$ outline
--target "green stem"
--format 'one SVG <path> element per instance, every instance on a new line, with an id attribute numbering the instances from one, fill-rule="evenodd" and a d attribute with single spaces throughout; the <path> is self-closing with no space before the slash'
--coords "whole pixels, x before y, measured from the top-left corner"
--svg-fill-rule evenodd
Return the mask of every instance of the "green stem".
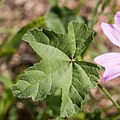
<path id="1" fill-rule="evenodd" d="M 102 91 L 108 98 L 118 110 L 120 113 L 120 107 L 116 101 L 114 101 L 112 97 L 108 91 L 99 83 L 97 84 L 98 86 Z"/>

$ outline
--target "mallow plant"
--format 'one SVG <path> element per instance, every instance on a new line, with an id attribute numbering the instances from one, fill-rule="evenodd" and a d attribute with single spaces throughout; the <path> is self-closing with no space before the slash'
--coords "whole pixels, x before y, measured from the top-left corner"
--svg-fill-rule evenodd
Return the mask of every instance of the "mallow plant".
<path id="1" fill-rule="evenodd" d="M 98 84 L 99 75 L 98 73 L 99 67 L 95 64 L 89 62 L 83 61 L 81 56 L 85 49 L 92 42 L 94 34 L 94 32 L 87 27 L 84 23 L 80 23 L 75 21 L 71 21 L 68 25 L 66 34 L 60 34 L 49 29 L 44 28 L 40 29 L 32 29 L 27 32 L 22 38 L 22 39 L 28 43 L 40 58 L 40 61 L 32 66 L 25 70 L 23 74 L 18 77 L 18 83 L 13 86 L 12 89 L 14 95 L 20 98 L 30 98 L 34 101 L 42 100 L 43 99 L 47 96 L 52 94 L 59 90 L 61 91 L 61 99 L 60 116 L 63 117 L 68 117 L 79 112 L 80 109 L 87 100 L 91 89 L 97 86 L 95 85 L 99 85 L 98 86 L 107 96 L 118 109 L 119 109 L 119 105 L 113 100 L 111 96 L 106 90 L 99 82 Z"/>

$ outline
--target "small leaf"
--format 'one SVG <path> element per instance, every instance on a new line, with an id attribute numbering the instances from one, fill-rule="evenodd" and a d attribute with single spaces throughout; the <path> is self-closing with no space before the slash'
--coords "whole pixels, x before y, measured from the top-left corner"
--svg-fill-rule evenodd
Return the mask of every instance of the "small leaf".
<path id="1" fill-rule="evenodd" d="M 62 22 L 55 13 L 51 12 L 50 12 L 45 16 L 47 17 L 46 22 L 47 27 L 53 30 L 54 31 L 59 32 L 57 33 L 65 34 L 65 28 L 63 23 Z"/>
<path id="2" fill-rule="evenodd" d="M 73 10 L 74 9 L 70 9 L 66 7 L 63 7 L 61 8 L 57 6 L 53 6 L 55 7 L 52 7 L 51 12 L 57 15 L 58 17 L 63 23 L 66 29 L 67 27 L 69 22 L 73 20 L 76 21 L 83 23 L 86 23 L 86 19 L 83 17 L 79 16 L 79 7 Z"/>
<path id="3" fill-rule="evenodd" d="M 83 104 L 87 99 L 89 95 L 89 92 L 91 88 L 95 87 L 96 84 L 99 77 L 98 74 L 98 70 L 99 68 L 95 64 L 87 62 L 81 61 L 77 58 L 81 56 L 82 51 L 89 45 L 93 38 L 93 32 L 89 30 L 85 24 L 72 21 L 72 22 L 69 23 L 68 28 L 68 33 L 64 35 L 56 33 L 52 31 L 46 29 L 38 30 L 40 29 L 35 29 L 31 30 L 24 35 L 23 39 L 30 44 L 30 45 L 33 49 L 42 59 L 39 63 L 34 64 L 33 66 L 28 68 L 19 78 L 19 80 L 17 84 L 12 87 L 13 92 L 17 97 L 22 98 L 27 98 L 31 97 L 34 100 L 40 100 L 53 93 L 58 89 L 60 89 L 62 94 L 62 101 L 60 111 L 60 116 L 63 117 L 67 117 L 77 113 L 79 111 Z"/>

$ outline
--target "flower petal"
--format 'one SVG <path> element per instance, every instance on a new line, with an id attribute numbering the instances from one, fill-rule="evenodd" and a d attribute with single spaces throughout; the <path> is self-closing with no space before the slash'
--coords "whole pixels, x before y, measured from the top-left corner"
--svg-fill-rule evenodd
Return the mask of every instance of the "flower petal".
<path id="1" fill-rule="evenodd" d="M 119 28 L 120 26 L 120 12 L 117 12 L 114 19 L 115 19 L 115 23 Z"/>
<path id="2" fill-rule="evenodd" d="M 114 66 L 114 67 L 110 69 L 106 69 L 106 70 L 103 75 L 103 77 L 104 81 L 108 81 L 118 77 L 120 76 L 120 65 L 116 65 L 118 66 Z"/>
<path id="3" fill-rule="evenodd" d="M 105 72 L 103 76 L 103 79 L 106 81 L 113 79 L 120 76 L 120 53 L 112 52 L 114 53 L 107 53 L 99 56 L 94 59 L 95 63 L 96 63 L 104 67 L 105 67 Z"/>
<path id="4" fill-rule="evenodd" d="M 120 28 L 116 25 L 118 24 L 111 25 L 113 24 L 102 23 L 101 26 L 104 33 L 113 44 L 115 44 L 115 45 L 120 47 Z M 118 22 L 117 19 L 116 21 Z"/>

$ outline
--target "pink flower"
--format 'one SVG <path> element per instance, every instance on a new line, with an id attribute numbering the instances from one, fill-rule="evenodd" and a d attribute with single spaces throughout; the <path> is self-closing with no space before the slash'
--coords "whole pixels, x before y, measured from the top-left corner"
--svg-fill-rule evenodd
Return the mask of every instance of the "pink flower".
<path id="1" fill-rule="evenodd" d="M 116 78 L 120 76 L 120 53 L 112 52 L 111 53 L 107 53 L 99 56 L 94 59 L 95 63 L 96 63 L 104 67 L 105 69 L 104 76 L 103 74 L 103 79 L 106 81 Z M 102 23 L 101 26 L 104 33 L 109 39 L 114 45 L 115 43 L 115 45 L 120 47 L 120 12 L 117 12 L 114 18 L 115 19 L 115 23 L 113 24 Z"/>

